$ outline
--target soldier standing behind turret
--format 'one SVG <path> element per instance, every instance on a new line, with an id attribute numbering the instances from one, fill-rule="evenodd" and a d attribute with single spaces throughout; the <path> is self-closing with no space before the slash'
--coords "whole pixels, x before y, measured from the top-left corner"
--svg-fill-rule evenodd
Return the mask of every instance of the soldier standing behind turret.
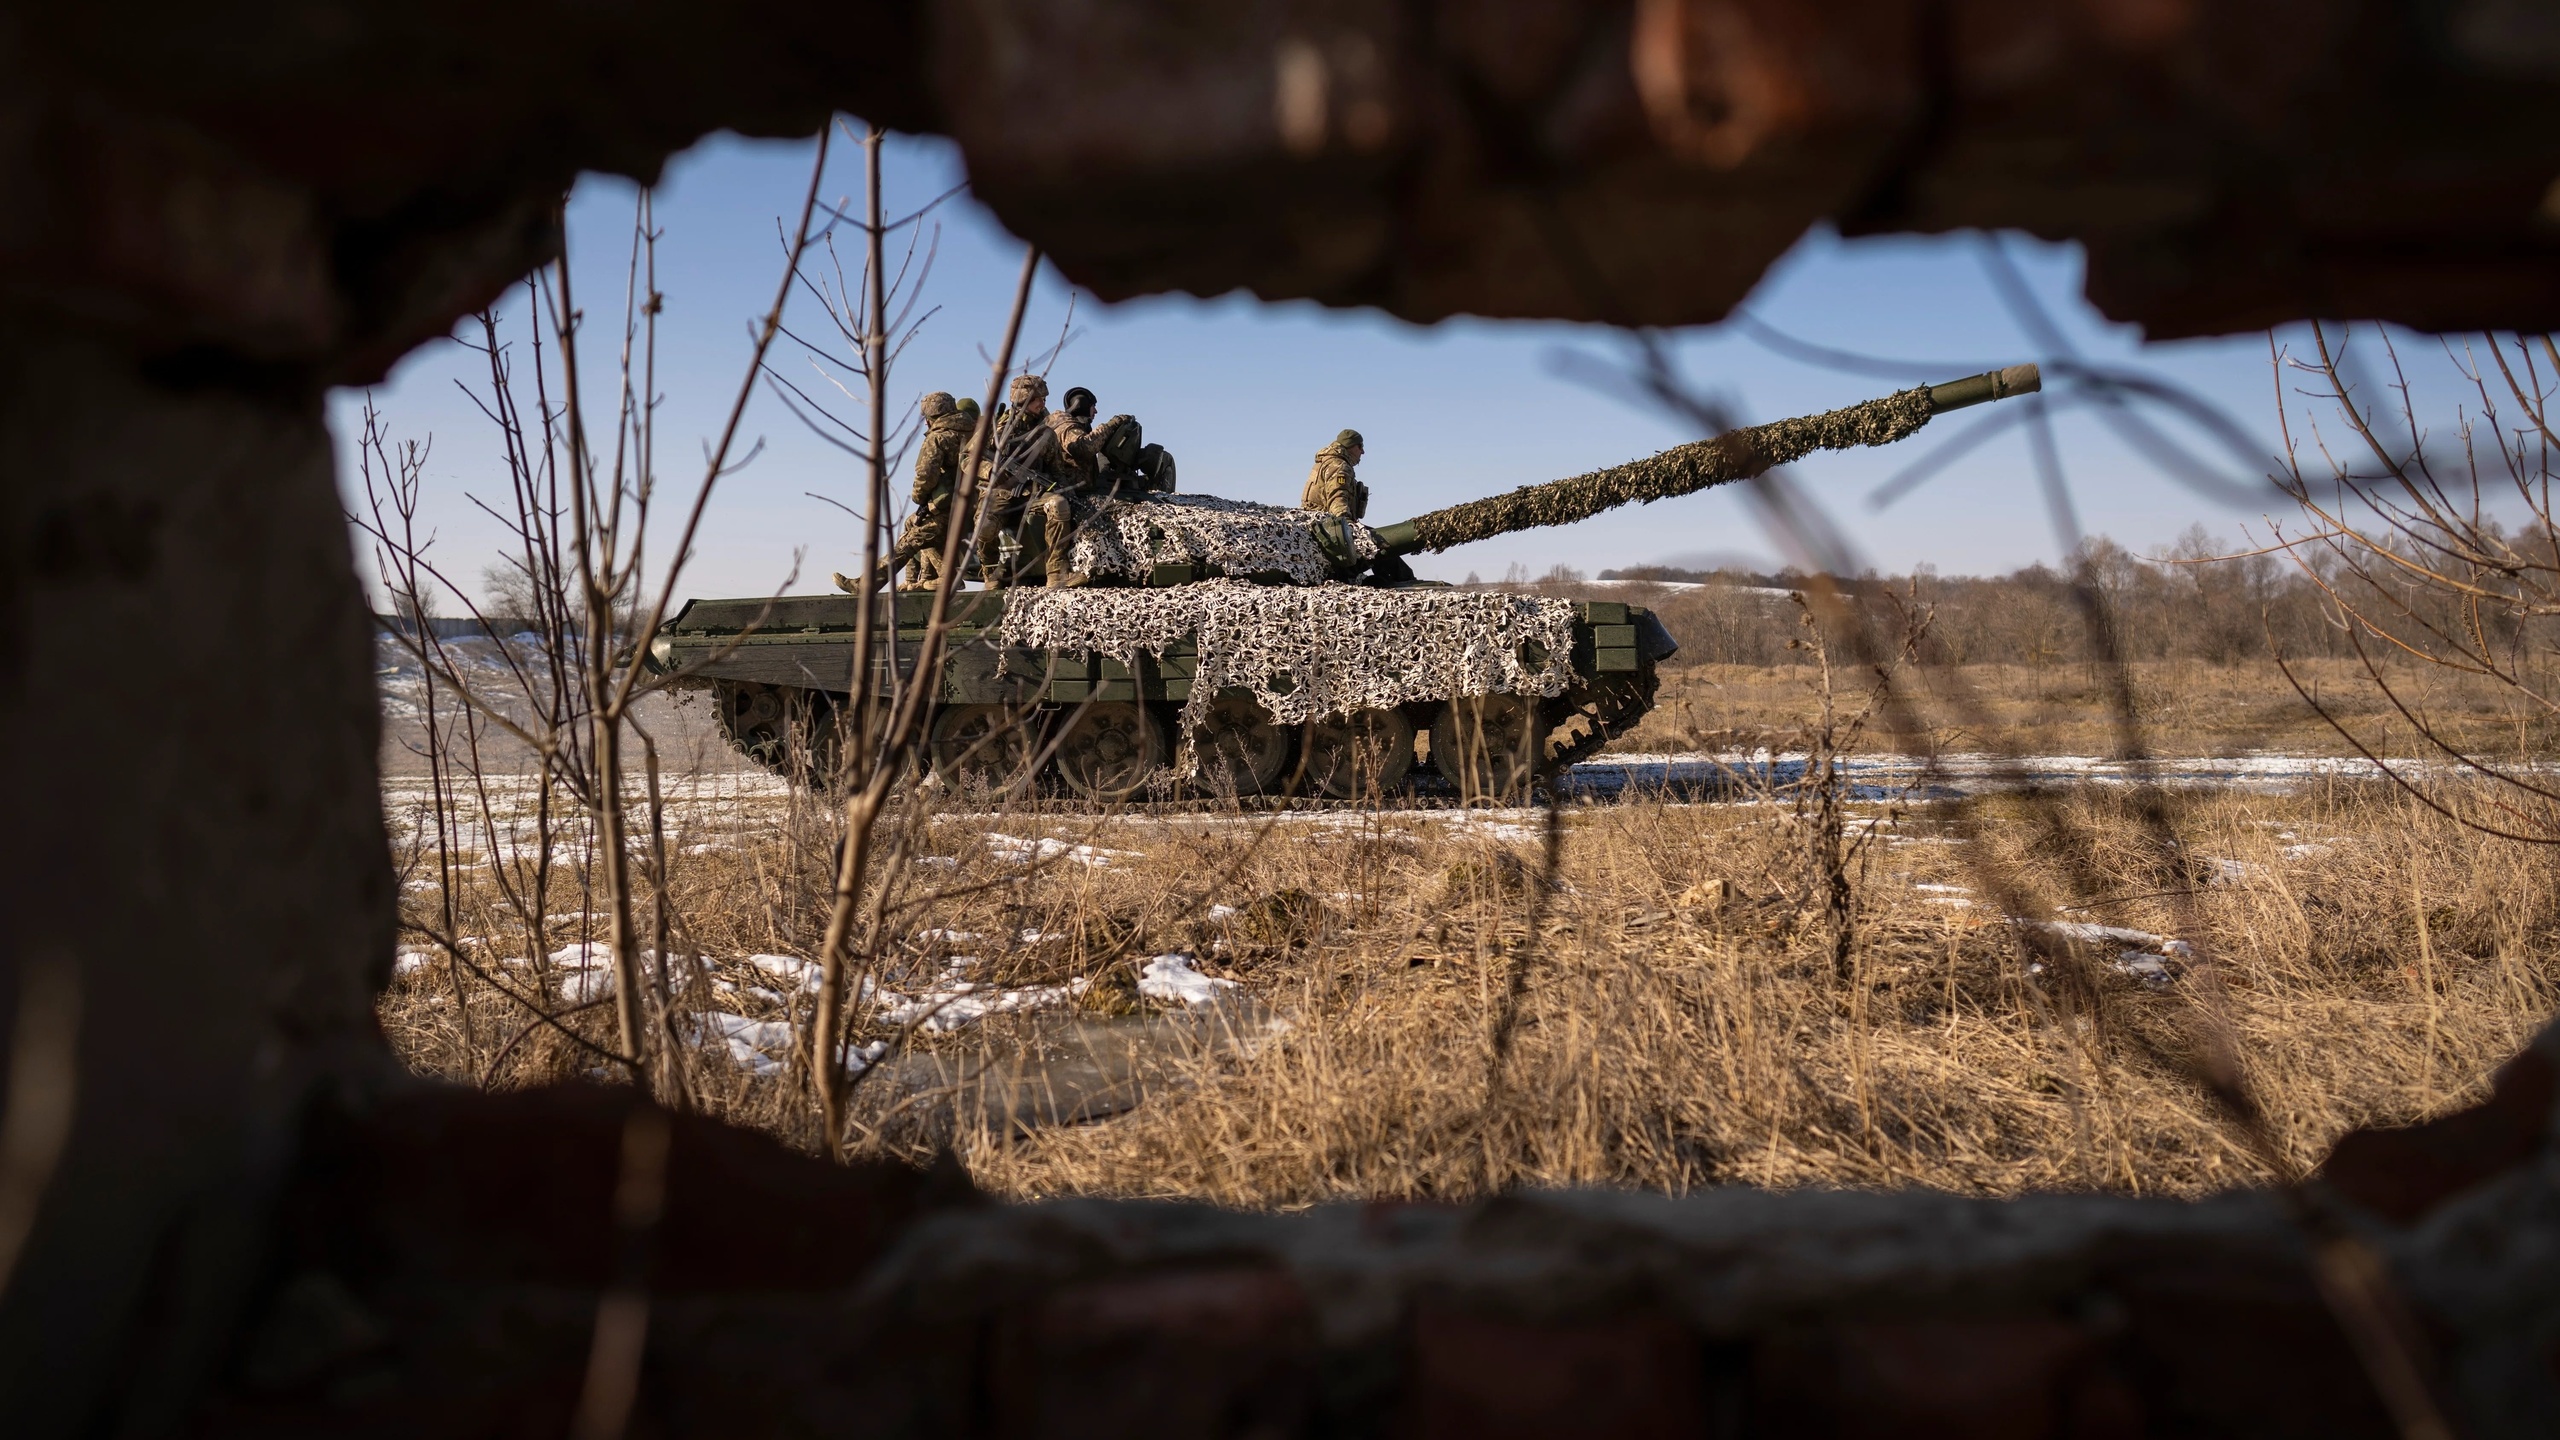
<path id="1" fill-rule="evenodd" d="M 1364 522 L 1370 499 L 1370 487 L 1356 477 L 1356 467 L 1365 453 L 1365 442 L 1358 430 L 1344 429 L 1317 455 L 1301 498 L 1301 508 L 1353 522 Z M 1398 556 L 1382 553 L 1369 562 L 1370 583 L 1391 586 L 1412 583 L 1415 578 L 1409 566 Z"/>
<path id="2" fill-rule="evenodd" d="M 1344 429 L 1314 457 L 1314 464 L 1302 495 L 1301 508 L 1357 521 L 1364 520 L 1369 500 L 1369 487 L 1356 478 L 1356 467 L 1364 453 L 1364 440 L 1357 430 Z"/>

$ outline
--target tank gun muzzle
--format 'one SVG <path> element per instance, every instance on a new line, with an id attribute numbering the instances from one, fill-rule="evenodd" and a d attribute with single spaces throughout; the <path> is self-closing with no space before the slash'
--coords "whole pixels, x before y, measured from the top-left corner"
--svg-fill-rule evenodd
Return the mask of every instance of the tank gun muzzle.
<path id="1" fill-rule="evenodd" d="M 1630 503 L 1651 503 L 1754 477 L 1816 451 L 1891 444 L 1911 436 L 1938 414 L 2041 390 L 2039 367 L 2024 363 L 1936 385 L 1923 386 L 1834 411 L 1741 428 L 1617 466 L 1442 509 L 1375 530 L 1382 556 L 1434 551 L 1527 529 L 1569 524 Z"/>

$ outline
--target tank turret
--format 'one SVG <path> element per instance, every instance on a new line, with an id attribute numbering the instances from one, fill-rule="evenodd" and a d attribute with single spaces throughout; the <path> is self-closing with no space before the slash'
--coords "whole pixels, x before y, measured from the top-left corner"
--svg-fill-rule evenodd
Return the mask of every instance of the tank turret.
<path id="1" fill-rule="evenodd" d="M 1070 539 L 1072 566 L 1100 583 L 1070 590 L 1023 587 L 955 595 L 947 647 L 933 676 L 932 765 L 948 783 L 1019 788 L 1055 784 L 1098 801 L 1183 789 L 1211 795 L 1372 799 L 1403 791 L 1419 769 L 1467 799 L 1513 797 L 1629 730 L 1654 704 L 1658 667 L 1678 646 L 1657 619 L 1638 605 L 1381 581 L 1378 561 L 1557 524 L 1747 479 L 1817 451 L 1897 442 L 1942 413 L 2040 388 L 2030 364 L 1907 391 L 1831 412 L 1744 428 L 1596 472 L 1526 487 L 1376 528 L 1308 511 L 1191 494 L 1102 503 Z M 654 663 L 714 692 L 719 724 L 748 755 L 793 777 L 824 782 L 834 718 L 848 702 L 864 600 L 849 596 L 690 602 L 655 639 Z M 875 610 L 873 695 L 910 683 L 934 597 L 910 592 Z"/>

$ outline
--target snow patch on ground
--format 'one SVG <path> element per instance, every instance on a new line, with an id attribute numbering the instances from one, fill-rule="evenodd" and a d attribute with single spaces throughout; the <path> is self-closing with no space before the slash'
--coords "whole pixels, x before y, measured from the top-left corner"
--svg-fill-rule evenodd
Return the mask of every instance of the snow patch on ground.
<path id="1" fill-rule="evenodd" d="M 2152 988 L 2165 988 L 2174 980 L 2175 974 L 2162 956 L 2145 952 L 2128 950 L 2120 952 L 2108 962 L 2112 969 L 2137 980 Z"/>
<path id="2" fill-rule="evenodd" d="M 822 985 L 823 968 L 818 963 L 780 955 L 755 954 L 745 957 L 743 963 L 764 972 L 805 993 L 815 993 Z"/>
<path id="3" fill-rule="evenodd" d="M 2194 946 L 2188 941 L 2165 937 L 2137 929 L 2084 922 L 2035 922 L 2038 928 L 2074 940 L 2138 947 L 2119 949 L 2104 962 L 2111 969 L 2153 988 L 2166 988 L 2195 956 Z M 2044 973 L 2042 962 L 2032 962 L 2027 969 L 2030 976 Z"/>
<path id="4" fill-rule="evenodd" d="M 1224 992 L 1241 989 L 1235 982 L 1203 975 L 1196 970 L 1194 957 L 1186 953 L 1167 953 L 1150 958 L 1143 967 L 1138 987 L 1141 996 L 1163 1002 L 1195 1006 L 1217 1003 Z"/>
<path id="5" fill-rule="evenodd" d="M 1002 860 L 1025 864 L 1064 859 L 1096 868 L 1106 868 L 1115 862 L 1142 858 L 1138 853 L 1067 842 L 1051 838 L 1026 838 L 999 832 L 989 832 L 984 838 L 987 848 Z"/>
<path id="6" fill-rule="evenodd" d="M 932 986 L 911 996 L 882 987 L 865 992 L 880 1008 L 879 1018 L 886 1023 L 946 1034 L 993 1015 L 1059 1008 L 1075 1003 L 1091 988 L 1089 979 L 1078 976 L 1061 985 L 1008 989 L 980 984 L 960 978 L 975 960 L 957 964 Z"/>
<path id="7" fill-rule="evenodd" d="M 797 1035 L 793 1026 L 780 1021 L 760 1021 L 744 1015 L 714 1011 L 699 1016 L 693 1031 L 696 1043 L 707 1044 L 717 1038 L 737 1066 L 754 1078 L 773 1078 L 786 1072 Z M 890 1047 L 887 1041 L 874 1041 L 853 1048 L 846 1056 L 847 1076 L 860 1074 L 887 1054 Z"/>
<path id="8" fill-rule="evenodd" d="M 720 1038 L 734 1063 L 751 1075 L 762 1079 L 782 1073 L 788 1062 L 769 1052 L 788 1054 L 794 1038 L 793 1026 L 777 1021 L 758 1021 L 739 1014 L 714 1011 L 698 1016 L 695 1039 L 697 1043 L 707 1043 L 714 1037 Z"/>
<path id="9" fill-rule="evenodd" d="M 614 995 L 615 977 L 613 957 L 609 943 L 591 941 L 571 944 L 547 957 L 555 975 L 561 999 L 572 1004 L 603 1000 Z M 655 960 L 654 952 L 644 951 L 637 957 L 644 966 Z"/>

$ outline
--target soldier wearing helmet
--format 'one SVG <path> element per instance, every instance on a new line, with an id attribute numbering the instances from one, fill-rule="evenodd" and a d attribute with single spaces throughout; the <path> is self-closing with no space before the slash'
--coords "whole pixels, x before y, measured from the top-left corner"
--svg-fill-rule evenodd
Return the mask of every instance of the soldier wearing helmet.
<path id="1" fill-rule="evenodd" d="M 1080 386 L 1068 389 L 1048 421 L 1059 442 L 1061 454 L 1082 480 L 1089 482 L 1094 474 L 1095 448 L 1094 418 L 1097 407 L 1096 396 L 1088 389 Z"/>
<path id="2" fill-rule="evenodd" d="M 1069 588 L 1087 583 L 1088 577 L 1072 569 L 1069 557 L 1074 532 L 1089 515 L 1100 477 L 1097 444 L 1108 435 L 1097 435 L 1092 421 L 1098 405 L 1093 392 L 1081 386 L 1068 389 L 1046 420 L 1057 450 L 1053 481 L 1033 493 L 1023 509 L 1021 538 L 1023 556 L 1042 560 L 1046 585 L 1055 588 Z"/>
<path id="3" fill-rule="evenodd" d="M 1170 493 L 1176 488 L 1173 459 L 1161 446 L 1146 443 L 1141 425 L 1133 415 L 1121 414 L 1095 424 L 1098 403 L 1092 391 L 1077 386 L 1067 391 L 1051 424 L 1057 430 L 1063 455 L 1078 472 L 1082 501 L 1095 502 L 1116 499 L 1139 499 L 1153 494 Z"/>
<path id="4" fill-rule="evenodd" d="M 1072 523 L 1058 491 L 1075 485 L 1078 475 L 1062 449 L 1046 403 L 1048 387 L 1044 378 L 1033 373 L 1014 377 L 1009 392 L 1009 407 L 999 415 L 995 426 L 991 489 L 977 530 L 976 545 L 982 569 L 991 584 L 1009 582 L 1000 549 L 1003 537 L 1018 533 L 1022 567 L 1027 573 L 1045 552 L 1051 584 L 1081 583 L 1081 577 L 1069 578 L 1063 555 L 1041 542 Z M 1049 516 L 1053 509 L 1062 513 L 1055 524 Z M 1059 498 L 1058 506 L 1041 503 Z"/>
<path id="5" fill-rule="evenodd" d="M 969 436 L 975 427 L 978 406 L 972 401 L 956 401 L 945 391 L 926 394 L 918 407 L 926 427 L 918 447 L 911 496 L 915 509 L 898 539 L 883 573 L 906 572 L 903 588 L 929 587 L 939 574 L 941 551 L 945 543 L 950 510 Z M 833 578 L 841 590 L 857 591 L 858 582 L 840 573 Z"/>

